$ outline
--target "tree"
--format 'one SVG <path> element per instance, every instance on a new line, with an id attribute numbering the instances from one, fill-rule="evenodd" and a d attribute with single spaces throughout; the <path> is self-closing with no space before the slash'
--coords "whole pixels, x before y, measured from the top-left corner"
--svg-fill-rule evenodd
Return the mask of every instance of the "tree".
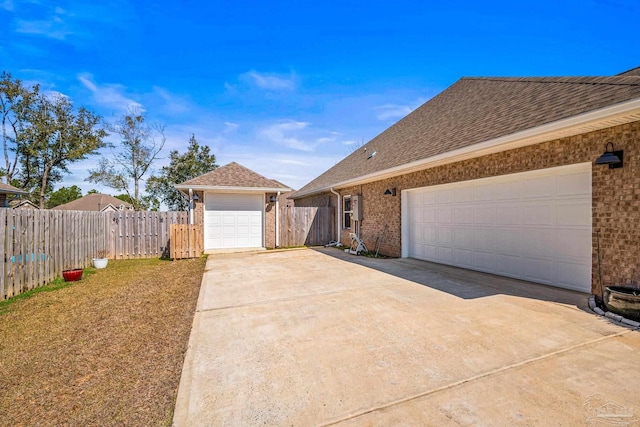
<path id="1" fill-rule="evenodd" d="M 68 203 L 82 197 L 82 192 L 80 188 L 75 185 L 69 187 L 62 187 L 57 190 L 52 192 L 48 195 L 47 208 L 53 208 L 53 207 Z"/>
<path id="2" fill-rule="evenodd" d="M 131 199 L 133 205 L 136 210 L 141 209 L 140 182 L 158 156 L 163 147 L 166 140 L 164 133 L 164 127 L 147 125 L 144 116 L 135 110 L 131 110 L 108 127 L 108 130 L 119 135 L 121 139 L 119 151 L 115 152 L 112 159 L 103 158 L 100 163 L 98 169 L 91 170 L 88 181 L 95 183 L 102 184 L 120 191 L 124 191 Z M 128 189 L 133 181 L 133 193 Z"/>
<path id="3" fill-rule="evenodd" d="M 163 166 L 158 176 L 153 176 L 148 179 L 146 185 L 146 190 L 149 195 L 159 199 L 171 210 L 175 210 L 179 211 L 188 209 L 188 201 L 179 191 L 175 189 L 174 184 L 178 184 L 201 175 L 217 168 L 216 159 L 214 154 L 210 154 L 210 147 L 199 145 L 194 135 L 192 135 L 189 141 L 189 146 L 186 153 L 181 154 L 176 150 L 170 151 L 170 164 L 167 166 Z"/>
<path id="4" fill-rule="evenodd" d="M 18 158 L 18 147 L 24 135 L 23 135 L 26 112 L 31 104 L 37 97 L 39 93 L 39 86 L 36 85 L 31 88 L 25 87 L 19 79 L 15 79 L 4 70 L 0 76 L 0 119 L 2 127 L 2 142 L 4 158 L 5 162 L 4 167 L 0 167 L 0 176 L 4 176 L 5 183 L 10 183 L 17 174 Z"/>
<path id="5" fill-rule="evenodd" d="M 76 113 L 70 100 L 62 95 L 58 95 L 50 98 L 39 94 L 26 111 L 26 121 L 23 138 L 18 145 L 18 151 L 22 168 L 21 178 L 25 186 L 38 193 L 39 205 L 42 210 L 45 206 L 45 194 L 51 190 L 51 184 L 60 180 L 63 172 L 68 172 L 67 166 L 71 163 L 86 159 L 87 155 L 95 154 L 106 145 L 103 139 L 107 136 L 107 132 L 99 126 L 100 117 L 91 112 L 84 107 L 80 107 Z"/>

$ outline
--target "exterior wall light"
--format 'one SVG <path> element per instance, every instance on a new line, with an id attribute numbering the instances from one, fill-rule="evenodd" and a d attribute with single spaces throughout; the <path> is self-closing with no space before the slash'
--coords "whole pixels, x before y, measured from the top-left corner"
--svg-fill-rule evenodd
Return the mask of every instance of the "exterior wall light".
<path id="1" fill-rule="evenodd" d="M 619 168 L 623 167 L 623 150 L 614 151 L 614 147 L 612 142 L 607 142 L 605 149 L 606 150 L 595 162 L 596 165 L 609 165 L 609 169 Z M 611 150 L 609 150 L 609 145 L 611 146 Z"/>
<path id="2" fill-rule="evenodd" d="M 384 195 L 389 195 L 396 196 L 396 189 L 395 187 L 391 189 L 386 189 L 386 192 L 385 190 Z"/>

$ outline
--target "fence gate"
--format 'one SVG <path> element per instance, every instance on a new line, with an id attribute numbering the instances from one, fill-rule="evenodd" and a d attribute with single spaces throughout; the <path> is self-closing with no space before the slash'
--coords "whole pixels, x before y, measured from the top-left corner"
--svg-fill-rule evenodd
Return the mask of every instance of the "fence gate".
<path id="1" fill-rule="evenodd" d="M 170 257 L 174 259 L 191 258 L 199 257 L 203 252 L 203 228 L 201 224 L 171 224 L 170 229 Z"/>
<path id="2" fill-rule="evenodd" d="M 289 207 L 283 206 L 280 211 L 280 247 L 286 247 L 308 245 L 306 246 L 323 245 L 335 238 L 334 211 L 332 207 Z"/>

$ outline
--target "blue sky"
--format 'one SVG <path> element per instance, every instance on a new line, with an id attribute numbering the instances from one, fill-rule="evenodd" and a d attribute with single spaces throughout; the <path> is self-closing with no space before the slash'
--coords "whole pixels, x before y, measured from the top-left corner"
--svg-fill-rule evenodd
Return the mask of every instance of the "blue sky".
<path id="1" fill-rule="evenodd" d="M 640 65 L 640 2 L 636 0 L 599 0 L 516 2 L 458 2 L 325 0 L 321 2 L 285 1 L 147 1 L 107 0 L 95 3 L 83 1 L 0 0 L 0 68 L 27 82 L 40 83 L 45 90 L 59 92 L 110 120 L 133 106 L 145 110 L 149 121 L 166 125 L 165 158 L 171 148 L 183 151 L 192 132 L 201 144 L 210 145 L 220 164 L 236 161 L 268 177 L 298 189 L 351 152 L 354 146 L 369 140 L 463 76 L 612 75 Z M 101 188 L 83 181 L 97 161 L 97 156 L 72 167 L 72 172 L 60 185 L 79 185 L 82 189 Z M 156 168 L 167 162 L 162 158 Z"/>

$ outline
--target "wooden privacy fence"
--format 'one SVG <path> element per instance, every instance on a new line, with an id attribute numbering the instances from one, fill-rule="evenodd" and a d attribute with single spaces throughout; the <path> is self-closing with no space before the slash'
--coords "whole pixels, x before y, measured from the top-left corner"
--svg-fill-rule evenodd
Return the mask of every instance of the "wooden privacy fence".
<path id="1" fill-rule="evenodd" d="M 174 259 L 193 258 L 199 257 L 203 252 L 203 228 L 201 224 L 196 224 L 192 225 L 186 224 L 171 224 L 170 229 L 170 257 Z"/>
<path id="2" fill-rule="evenodd" d="M 188 224 L 188 212 L 173 212 L 119 211 L 106 213 L 107 219 L 107 251 L 111 259 L 125 259 L 170 257 L 170 248 L 169 244 L 171 224 Z"/>
<path id="3" fill-rule="evenodd" d="M 283 206 L 280 211 L 280 239 L 279 243 L 281 247 L 293 246 L 312 245 L 323 245 L 335 238 L 335 217 L 333 207 L 289 207 Z"/>
<path id="4" fill-rule="evenodd" d="M 106 251 L 108 258 L 116 259 L 139 258 L 149 258 L 169 256 L 170 223 L 187 223 L 188 217 L 187 212 L 139 212 L 125 211 L 101 213 L 97 212 L 42 210 L 17 210 L 0 208 L 0 301 L 47 283 L 60 275 L 64 269 L 87 267 L 100 251 Z"/>

